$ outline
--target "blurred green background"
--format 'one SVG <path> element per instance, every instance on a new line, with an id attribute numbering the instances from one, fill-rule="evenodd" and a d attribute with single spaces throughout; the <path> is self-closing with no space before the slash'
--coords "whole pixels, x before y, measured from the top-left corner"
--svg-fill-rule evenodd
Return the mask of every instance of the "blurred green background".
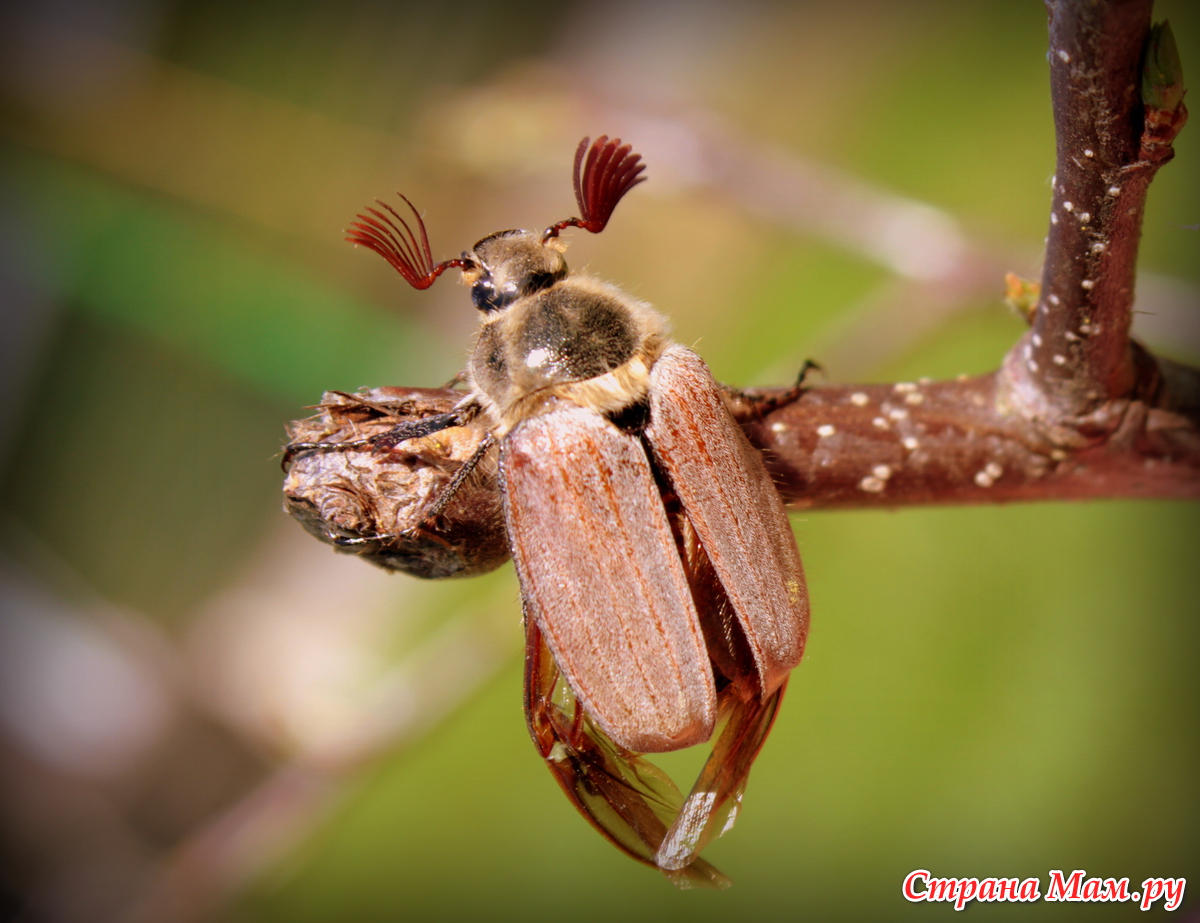
<path id="1" fill-rule="evenodd" d="M 1038 2 L 462 2 L 451 7 L 323 0 L 283 3 L 67 0 L 8 4 L 0 15 L 0 385 L 0 786 L 4 833 L 0 912 L 16 921 L 229 919 L 234 921 L 571 920 L 896 920 L 951 912 L 901 899 L 904 875 L 1045 877 L 1051 868 L 1109 877 L 1183 876 L 1200 886 L 1199 510 L 1195 504 L 1116 502 L 795 516 L 815 614 L 809 649 L 750 784 L 739 826 L 705 854 L 736 882 L 727 893 L 680 893 L 603 842 L 569 807 L 528 741 L 521 709 L 519 600 L 511 569 L 473 581 L 431 585 L 383 574 L 314 542 L 278 510 L 282 428 L 328 389 L 444 383 L 462 366 L 476 319 L 464 292 L 449 282 L 414 293 L 379 259 L 341 243 L 342 230 L 364 204 L 399 187 L 423 210 L 439 260 L 500 227 L 541 227 L 574 213 L 568 169 L 579 136 L 622 135 L 646 155 L 650 180 L 626 199 L 603 236 L 572 235 L 569 258 L 660 307 L 725 382 L 781 384 L 810 356 L 839 381 L 951 376 L 994 369 L 1022 326 L 1001 304 L 1005 270 L 1036 278 L 1053 166 L 1044 9 Z M 1200 198 L 1194 125 L 1151 191 L 1142 248 L 1138 332 L 1154 350 L 1200 361 Z M 1130 905 L 975 905 L 972 918 L 1107 919 L 1139 913 Z M 1193 3 L 1162 2 L 1193 80 L 1200 67 L 1200 18 Z M 697 760 L 688 754 L 663 759 L 686 787 Z"/>

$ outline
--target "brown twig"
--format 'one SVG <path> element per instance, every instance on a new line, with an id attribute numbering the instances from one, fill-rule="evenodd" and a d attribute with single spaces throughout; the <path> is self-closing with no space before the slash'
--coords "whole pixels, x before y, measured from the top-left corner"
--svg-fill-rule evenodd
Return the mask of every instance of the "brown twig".
<path id="1" fill-rule="evenodd" d="M 781 488 L 793 506 L 823 508 L 1099 497 L 1200 497 L 1200 372 L 1152 356 L 1129 338 L 1137 250 L 1146 196 L 1155 171 L 1173 157 L 1171 142 L 1187 119 L 1180 85 L 1143 103 L 1139 92 L 1150 25 L 1150 0 L 1049 0 L 1051 85 L 1057 138 L 1057 169 L 1042 286 L 1030 332 L 1015 345 L 997 374 L 954 382 L 814 390 L 756 420 L 752 401 L 738 407 L 747 431 L 769 456 Z"/>
<path id="2" fill-rule="evenodd" d="M 1182 413 L 1132 400 L 1112 401 L 1094 421 L 1105 426 L 1106 437 L 1077 445 L 1057 440 L 1041 426 L 1014 411 L 1003 374 L 995 373 L 963 380 L 812 389 L 793 402 L 756 419 L 751 405 L 742 405 L 738 414 L 751 441 L 763 448 L 777 483 L 791 508 L 827 509 L 1121 497 L 1200 498 L 1200 413 Z"/>
<path id="3" fill-rule="evenodd" d="M 1155 172 L 1174 155 L 1170 144 L 1187 119 L 1180 86 L 1144 105 L 1139 91 L 1150 26 L 1150 0 L 1050 0 L 1050 67 L 1058 156 L 1043 281 L 1030 332 L 1017 342 L 996 374 L 951 381 L 815 388 L 782 402 L 784 391 L 730 392 L 729 404 L 753 442 L 764 450 L 782 493 L 793 508 L 844 508 L 1119 497 L 1200 498 L 1200 372 L 1150 355 L 1129 337 L 1136 258 L 1146 195 Z"/>
<path id="4" fill-rule="evenodd" d="M 1150 29 L 1151 0 L 1114 0 L 1104 3 L 1050 0 L 1050 74 L 1057 142 L 1057 160 L 1041 297 L 1030 334 L 1009 356 L 1004 368 L 1021 411 L 1029 417 L 1076 429 L 1090 439 L 1096 432 L 1085 419 L 1091 415 L 1101 427 L 1112 425 L 1111 402 L 1131 398 L 1154 402 L 1160 383 L 1153 361 L 1129 340 L 1137 251 L 1146 196 L 1155 171 L 1173 156 L 1171 142 L 1187 118 L 1181 100 L 1169 112 L 1143 105 L 1140 94 L 1143 54 Z"/>
<path id="5" fill-rule="evenodd" d="M 1153 356 L 1129 338 L 1137 248 L 1146 196 L 1154 173 L 1174 155 L 1170 144 L 1187 119 L 1180 85 L 1144 104 L 1139 90 L 1150 25 L 1148 0 L 1050 0 L 1050 61 L 1058 156 L 1043 280 L 1030 332 L 1016 343 L 997 373 L 952 381 L 815 388 L 781 401 L 787 391 L 729 392 L 729 405 L 753 442 L 764 451 L 782 493 L 793 508 L 842 508 L 1120 497 L 1200 498 L 1200 372 Z"/>

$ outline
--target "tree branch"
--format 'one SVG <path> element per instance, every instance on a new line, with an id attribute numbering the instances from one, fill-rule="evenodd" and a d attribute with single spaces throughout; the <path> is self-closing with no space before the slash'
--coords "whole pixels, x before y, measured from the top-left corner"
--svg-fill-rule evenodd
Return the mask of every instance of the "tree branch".
<path id="1" fill-rule="evenodd" d="M 1186 121 L 1181 77 L 1168 27 L 1150 32 L 1150 0 L 1048 0 L 1052 97 L 1057 139 L 1057 166 L 1043 279 L 1031 331 L 1012 348 L 998 374 L 956 382 L 815 390 L 755 420 L 752 401 L 736 409 L 750 437 L 765 450 L 789 503 L 799 507 L 842 507 L 1127 496 L 1200 497 L 1200 376 L 1196 370 L 1155 358 L 1129 339 L 1137 252 L 1146 195 L 1155 172 L 1173 156 L 1171 143 Z"/>
<path id="2" fill-rule="evenodd" d="M 1181 84 L 1165 94 L 1148 71 L 1147 104 L 1142 102 L 1143 58 L 1150 32 L 1150 0 L 1115 0 L 1100 4 L 1071 0 L 1050 0 L 1050 72 L 1057 141 L 1057 162 L 1040 300 L 1030 333 L 1008 357 L 1004 368 L 1018 406 L 1029 417 L 1053 422 L 1062 435 L 1072 426 L 1088 437 L 1088 415 L 1103 425 L 1105 402 L 1130 398 L 1154 402 L 1163 383 L 1153 360 L 1129 340 L 1137 253 L 1146 196 L 1153 176 L 1174 154 L 1170 143 L 1186 121 Z M 1148 67 L 1157 55 L 1149 54 L 1145 62 Z"/>
<path id="3" fill-rule="evenodd" d="M 798 399 L 761 416 L 754 413 L 754 400 L 734 399 L 735 413 L 752 442 L 761 447 L 781 492 L 792 509 L 830 509 L 1122 497 L 1200 498 L 1200 416 L 1194 403 L 1186 413 L 1133 400 L 1112 401 L 1092 421 L 1103 428 L 1106 436 L 1078 445 L 1059 441 L 1013 409 L 1009 387 L 1002 372 L 954 381 L 814 388 Z M 1200 382 L 1194 370 L 1180 370 L 1194 389 Z M 786 392 L 757 392 L 754 399 L 769 399 Z"/>
<path id="4" fill-rule="evenodd" d="M 1050 75 L 1057 143 L 1056 171 L 1040 302 L 1034 320 L 1029 353 L 1012 371 L 1027 370 L 1029 384 L 1060 412 L 1086 414 L 1106 400 L 1130 394 L 1139 375 L 1129 339 L 1137 251 L 1146 192 L 1158 164 L 1138 159 L 1144 112 L 1139 97 L 1141 55 L 1150 24 L 1151 0 L 1124 0 L 1100 4 L 1051 1 L 1046 4 L 1050 15 Z"/>
<path id="5" fill-rule="evenodd" d="M 1173 157 L 1172 141 L 1186 120 L 1181 76 L 1168 27 L 1150 27 L 1150 0 L 1049 0 L 1051 85 L 1057 140 L 1057 164 L 1043 277 L 1030 318 L 1032 329 L 1015 344 L 996 373 L 951 381 L 727 392 L 728 405 L 753 443 L 763 451 L 785 501 L 795 510 L 1120 497 L 1200 498 L 1200 371 L 1154 357 L 1129 337 L 1137 251 L 1147 190 L 1156 170 Z M 376 465 L 397 464 L 377 457 Z"/>

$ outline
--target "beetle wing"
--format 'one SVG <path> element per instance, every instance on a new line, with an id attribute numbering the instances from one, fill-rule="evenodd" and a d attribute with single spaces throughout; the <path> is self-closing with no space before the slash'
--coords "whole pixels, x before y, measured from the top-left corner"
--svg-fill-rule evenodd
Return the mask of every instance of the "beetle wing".
<path id="1" fill-rule="evenodd" d="M 733 684 L 723 693 L 722 714 L 728 713 L 728 720 L 691 791 L 655 854 L 655 862 L 661 869 L 684 869 L 696 862 L 698 853 L 714 838 L 720 836 L 734 825 L 751 768 L 772 726 L 786 687 L 786 680 L 773 693 L 761 699 L 755 691 L 744 690 Z"/>
<path id="2" fill-rule="evenodd" d="M 697 615 L 663 503 L 642 444 L 592 411 L 570 406 L 525 420 L 506 436 L 501 445 L 501 473 L 509 538 L 525 601 L 565 677 L 596 724 L 618 744 L 634 752 L 658 752 L 679 749 L 709 739 L 717 713 L 714 680 Z"/>
<path id="3" fill-rule="evenodd" d="M 695 848 L 688 864 L 666 868 L 655 861 L 671 823 L 676 822 L 684 798 L 672 781 L 657 767 L 608 739 L 603 732 L 581 714 L 579 703 L 559 677 L 559 669 L 546 646 L 535 619 L 526 618 L 525 711 L 530 735 L 559 785 L 580 814 L 619 849 L 638 861 L 657 868 L 679 888 L 727 888 L 731 882 L 707 861 L 695 857 Z"/>
<path id="4" fill-rule="evenodd" d="M 774 693 L 801 658 L 808 625 L 808 600 L 802 567 L 784 507 L 760 457 L 733 420 L 705 363 L 691 351 L 675 344 L 666 350 L 651 370 L 649 427 L 645 431 L 656 462 L 667 474 L 729 598 L 752 653 L 764 696 Z"/>

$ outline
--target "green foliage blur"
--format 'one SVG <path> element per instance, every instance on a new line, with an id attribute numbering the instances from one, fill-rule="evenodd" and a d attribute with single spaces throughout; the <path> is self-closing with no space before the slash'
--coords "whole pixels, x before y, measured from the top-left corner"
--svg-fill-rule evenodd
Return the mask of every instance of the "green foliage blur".
<path id="1" fill-rule="evenodd" d="M 745 138 L 823 163 L 951 214 L 972 238 L 1026 256 L 1012 271 L 1036 278 L 1053 165 L 1044 8 L 1036 2 L 584 4 L 466 2 L 449 7 L 322 1 L 250 4 L 184 0 L 139 8 L 150 25 L 121 33 L 81 22 L 81 33 L 126 55 L 87 91 L 52 80 L 48 61 L 9 81 L 0 115 L 0 187 L 12 332 L 10 405 L 0 419 L 0 512 L 5 550 L 53 584 L 52 558 L 103 598 L 141 613 L 182 644 L 197 610 L 250 569 L 281 528 L 278 457 L 285 425 L 328 390 L 392 384 L 439 386 L 461 368 L 475 321 L 467 298 L 452 282 L 414 293 L 377 258 L 341 243 L 341 230 L 364 204 L 399 187 L 420 206 L 440 260 L 499 227 L 543 225 L 573 213 L 568 177 L 573 140 L 586 133 L 636 134 L 652 118 L 698 112 Z M 1200 568 L 1200 512 L 1194 504 L 1103 502 L 868 513 L 803 513 L 793 519 L 813 598 L 811 643 L 750 782 L 738 826 L 705 854 L 735 882 L 728 893 L 683 893 L 611 848 L 573 812 L 530 746 L 521 711 L 518 594 L 511 573 L 416 595 L 430 625 L 485 605 L 511 608 L 512 652 L 505 668 L 420 740 L 347 773 L 333 811 L 254 878 L 226 913 L 244 923 L 381 923 L 393 920 L 885 920 L 933 917 L 950 909 L 903 901 L 900 881 L 916 867 L 940 876 L 1025 877 L 1081 868 L 1103 877 L 1183 876 L 1200 888 Z M 655 162 L 601 237 L 574 234 L 568 258 L 661 308 L 725 382 L 779 384 L 875 291 L 890 284 L 888 270 L 843 246 L 748 215 L 716 190 L 655 183 Z M 1022 329 L 995 290 L 862 374 L 870 381 L 990 371 Z M 1151 192 L 1142 248 L 1142 270 L 1200 286 L 1200 209 L 1195 130 L 1185 130 Z M 1134 907 L 975 905 L 972 918 L 1112 919 Z M 1200 74 L 1200 16 L 1183 0 L 1155 12 L 1171 19 L 1187 76 Z M 616 99 L 617 124 L 594 123 L 584 98 Z M 344 559 L 340 580 L 378 579 L 363 563 Z M 1149 344 L 1194 361 L 1196 340 Z"/>

